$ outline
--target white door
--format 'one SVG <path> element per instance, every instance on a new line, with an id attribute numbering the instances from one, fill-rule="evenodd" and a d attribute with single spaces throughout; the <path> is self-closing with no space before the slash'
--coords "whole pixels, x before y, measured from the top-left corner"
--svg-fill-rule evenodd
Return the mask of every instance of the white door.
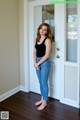
<path id="1" fill-rule="evenodd" d="M 63 65 L 60 63 L 62 62 L 61 59 L 61 45 L 62 47 L 61 42 L 62 44 L 60 37 L 61 33 L 62 33 L 60 28 L 61 24 L 60 21 L 61 23 L 60 19 L 62 19 L 62 16 L 58 13 L 63 13 L 63 11 L 62 6 L 60 10 L 59 5 L 53 5 L 53 4 L 51 5 L 49 0 L 40 0 L 36 1 L 38 0 L 31 2 L 29 4 L 29 39 L 30 47 L 29 45 L 30 55 L 30 91 L 37 92 L 35 93 L 40 93 L 39 84 L 36 73 L 35 68 L 33 66 L 33 52 L 34 42 L 36 35 L 37 28 L 42 22 L 46 22 L 50 24 L 52 29 L 52 33 L 54 36 L 55 42 L 52 43 L 52 47 L 50 59 L 51 64 L 51 68 L 49 78 L 49 96 L 57 99 L 60 99 L 60 94 L 61 80 L 60 80 L 62 72 L 61 74 L 61 67 L 59 66 Z"/>
<path id="2" fill-rule="evenodd" d="M 50 2 L 52 0 L 34 0 L 36 1 L 29 2 L 29 60 L 30 70 L 29 68 L 30 74 L 30 83 L 30 89 L 28 90 L 38 93 L 40 93 L 38 80 L 36 74 L 35 70 L 33 66 L 33 53 L 34 43 L 36 32 L 36 30 L 39 24 L 43 21 L 48 22 L 54 29 L 54 33 L 55 41 L 52 45 L 51 58 L 50 57 L 51 65 L 51 69 L 49 79 L 49 96 L 60 100 L 60 102 L 73 106 L 78 107 L 79 109 L 80 103 L 80 79 L 80 14 L 79 10 L 80 8 L 80 4 L 69 4 L 71 5 L 59 4 L 53 5 L 52 7 L 48 7 L 51 5 Z M 27 26 L 24 26 L 25 30 Z M 25 12 L 26 14 L 26 10 L 25 8 Z M 51 18 L 52 16 L 52 20 Z"/>

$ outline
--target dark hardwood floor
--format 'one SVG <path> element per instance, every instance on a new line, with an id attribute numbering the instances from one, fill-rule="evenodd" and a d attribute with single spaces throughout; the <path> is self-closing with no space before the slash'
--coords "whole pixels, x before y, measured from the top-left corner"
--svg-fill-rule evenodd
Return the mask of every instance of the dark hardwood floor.
<path id="1" fill-rule="evenodd" d="M 48 105 L 43 111 L 37 111 L 36 108 L 38 107 L 35 107 L 34 103 L 38 100 L 40 99 L 40 95 L 30 92 L 28 93 L 20 91 L 20 92 L 17 93 L 5 100 L 0 103 L 0 111 L 9 111 L 9 120 L 80 120 L 80 109 L 79 109 L 69 106 L 62 104 L 58 101 L 51 98 L 49 98 Z"/>

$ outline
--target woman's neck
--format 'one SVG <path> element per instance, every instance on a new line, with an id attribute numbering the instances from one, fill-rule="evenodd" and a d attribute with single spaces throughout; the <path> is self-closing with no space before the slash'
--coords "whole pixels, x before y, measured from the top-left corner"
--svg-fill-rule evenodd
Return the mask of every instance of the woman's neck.
<path id="1" fill-rule="evenodd" d="M 46 36 L 41 36 L 40 41 L 38 42 L 42 43 Z"/>
<path id="2" fill-rule="evenodd" d="M 43 39 L 47 36 L 41 36 L 40 40 L 41 39 Z"/>

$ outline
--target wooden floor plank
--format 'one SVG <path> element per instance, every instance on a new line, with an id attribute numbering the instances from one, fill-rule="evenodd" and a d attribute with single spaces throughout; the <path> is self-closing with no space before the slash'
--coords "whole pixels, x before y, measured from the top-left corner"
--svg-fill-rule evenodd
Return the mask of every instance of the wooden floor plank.
<path id="1" fill-rule="evenodd" d="M 57 100 L 51 98 L 50 97 L 48 101 L 48 105 L 43 111 L 39 111 L 35 110 L 38 108 L 34 106 L 36 105 L 34 105 L 36 101 L 40 99 L 40 95 L 36 94 L 32 92 L 27 93 L 25 92 L 20 91 L 20 92 L 17 93 L 5 100 L 0 103 L 0 111 L 9 111 L 10 119 L 11 120 L 46 120 L 44 119 L 49 120 L 80 120 L 80 109 L 75 108 L 67 105 L 62 104 Z"/>

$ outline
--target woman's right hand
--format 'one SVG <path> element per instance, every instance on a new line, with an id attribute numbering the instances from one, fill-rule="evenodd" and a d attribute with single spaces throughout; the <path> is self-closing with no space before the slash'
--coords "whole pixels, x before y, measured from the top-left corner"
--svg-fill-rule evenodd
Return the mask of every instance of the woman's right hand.
<path id="1" fill-rule="evenodd" d="M 38 70 L 40 69 L 40 66 L 36 63 L 34 63 L 34 67 Z"/>

